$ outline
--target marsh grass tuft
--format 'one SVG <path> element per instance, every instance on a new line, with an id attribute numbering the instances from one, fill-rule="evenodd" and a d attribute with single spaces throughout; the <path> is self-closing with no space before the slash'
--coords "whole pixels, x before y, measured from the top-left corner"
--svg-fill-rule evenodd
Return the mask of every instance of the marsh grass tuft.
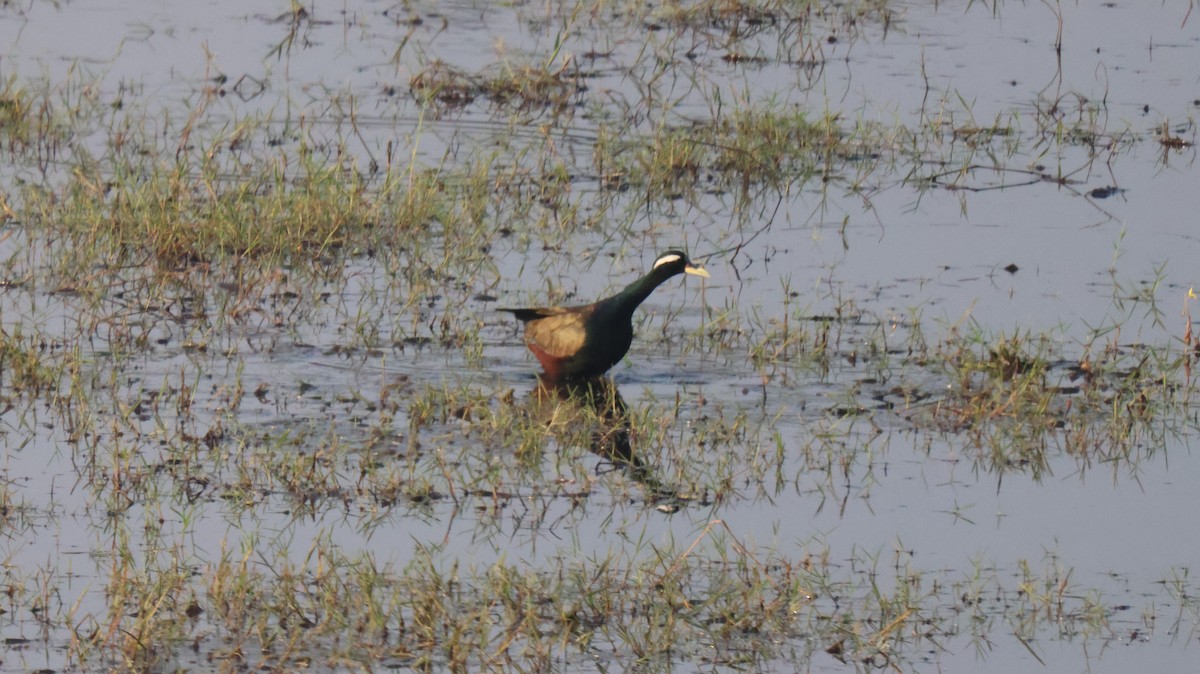
<path id="1" fill-rule="evenodd" d="M 802 185 L 817 173 L 827 176 L 851 154 L 844 133 L 830 118 L 812 122 L 803 110 L 766 107 L 736 111 L 719 122 L 703 122 L 665 127 L 651 137 L 599 143 L 597 161 L 604 175 L 622 175 L 622 184 L 636 183 L 649 195 L 694 199 L 700 192 L 738 190 L 744 193 L 752 186 L 765 185 L 776 191 L 785 191 L 793 186 Z"/>
<path id="2" fill-rule="evenodd" d="M 1151 455 L 1177 433 L 1170 410 L 1189 405 L 1185 355 L 1149 348 L 1123 348 L 1112 342 L 1087 349 L 1078 361 L 1052 357 L 1051 340 L 1045 335 L 1002 335 L 992 340 L 975 331 L 964 340 L 954 339 L 942 343 L 939 361 L 951 365 L 949 392 L 929 408 L 922 404 L 910 418 L 920 423 L 927 411 L 931 423 L 944 429 L 965 432 L 967 445 L 976 449 L 977 466 L 1000 475 L 1010 471 L 1028 472 L 1037 480 L 1050 472 L 1055 455 L 1071 456 L 1081 471 L 1096 464 L 1110 464 L 1115 475 L 1121 465 L 1134 469 L 1144 455 Z"/>
<path id="3" fill-rule="evenodd" d="M 469 73 L 441 61 L 434 61 L 424 70 L 413 76 L 409 82 L 410 89 L 420 102 L 435 104 L 444 111 L 464 108 L 479 98 L 485 98 L 498 106 L 509 108 L 520 114 L 560 114 L 569 111 L 581 102 L 582 74 L 571 59 L 564 59 L 557 67 L 551 66 L 505 62 L 478 74 Z"/>
<path id="4" fill-rule="evenodd" d="M 394 222 L 380 237 L 387 241 L 406 227 L 423 227 L 432 210 L 416 201 L 431 194 L 427 186 L 393 180 L 376 189 L 373 199 L 368 197 L 364 180 L 356 173 L 315 161 L 315 156 L 302 148 L 300 165 L 292 175 L 270 165 L 236 179 L 220 174 L 220 167 L 188 164 L 93 166 L 90 171 L 77 171 L 61 197 L 40 193 L 28 194 L 25 203 L 33 226 L 49 228 L 68 238 L 78 254 L 98 253 L 115 264 L 145 262 L 170 270 L 226 259 L 258 258 L 281 263 L 301 254 L 319 259 L 353 243 L 362 248 L 378 241 L 372 234 L 386 221 Z M 414 220 L 392 219 L 382 205 L 391 200 L 413 209 Z M 92 266 L 86 259 L 72 260 L 84 269 Z"/>

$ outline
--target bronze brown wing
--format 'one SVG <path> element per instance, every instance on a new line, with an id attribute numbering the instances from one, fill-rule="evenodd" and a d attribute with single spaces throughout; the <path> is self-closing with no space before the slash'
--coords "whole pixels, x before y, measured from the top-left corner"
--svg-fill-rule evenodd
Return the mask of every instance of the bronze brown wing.
<path id="1" fill-rule="evenodd" d="M 582 307 L 559 307 L 502 309 L 513 314 L 526 325 L 524 336 L 526 343 L 551 378 L 576 375 L 575 359 L 583 349 L 587 338 L 587 320 L 594 310 L 591 305 Z"/>

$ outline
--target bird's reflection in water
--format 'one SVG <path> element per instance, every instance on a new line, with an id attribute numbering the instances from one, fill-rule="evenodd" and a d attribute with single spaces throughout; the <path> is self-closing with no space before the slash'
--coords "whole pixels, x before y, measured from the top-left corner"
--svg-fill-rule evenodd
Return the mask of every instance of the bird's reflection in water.
<path id="1" fill-rule="evenodd" d="M 555 381 L 539 377 L 537 385 L 530 394 L 539 418 L 547 421 L 568 419 L 573 431 L 578 431 L 581 424 L 591 424 L 589 450 L 627 472 L 630 477 L 645 487 L 648 501 L 655 503 L 676 498 L 675 491 L 663 485 L 655 475 L 653 468 L 644 461 L 633 446 L 628 409 L 614 381 L 602 376 L 579 380 Z"/>

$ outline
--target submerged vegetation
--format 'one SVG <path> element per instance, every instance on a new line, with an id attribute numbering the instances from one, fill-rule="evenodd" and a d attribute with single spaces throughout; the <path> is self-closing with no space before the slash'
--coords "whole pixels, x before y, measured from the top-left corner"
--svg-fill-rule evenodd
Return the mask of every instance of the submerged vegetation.
<path id="1" fill-rule="evenodd" d="M 198 78 L 169 86 L 78 65 L 38 75 L 0 70 L 0 398 L 6 657 L 0 669 L 158 671 L 198 669 L 520 671 L 723 669 L 918 669 L 970 657 L 1062 662 L 1061 643 L 1088 654 L 1111 645 L 1191 641 L 1200 611 L 1185 559 L 1166 558 L 1149 569 L 1088 568 L 1037 538 L 1035 552 L 988 548 L 983 519 L 1006 517 L 1005 489 L 1038 495 L 1075 482 L 1134 489 L 1169 461 L 1183 461 L 1196 430 L 1192 292 L 1174 269 L 1119 269 L 1125 230 L 1096 263 L 1107 305 L 1077 325 L 987 324 L 970 309 L 944 322 L 925 318 L 941 300 L 939 280 L 881 268 L 872 280 L 848 278 L 841 262 L 804 262 L 807 242 L 848 257 L 895 227 L 885 209 L 914 211 L 945 198 L 967 215 L 985 193 L 1085 203 L 1085 228 L 1117 219 L 1103 200 L 1126 194 L 1113 167 L 1151 155 L 1156 172 L 1192 169 L 1194 123 L 1129 124 L 1105 100 L 1046 86 L 994 113 L 936 82 L 919 62 L 920 105 L 888 117 L 830 95 L 829 68 L 852 66 L 851 45 L 887 49 L 906 20 L 890 2 L 802 3 L 715 0 L 654 5 L 622 2 L 436 10 L 413 2 L 340 14 L 295 2 L 274 16 L 241 17 L 265 71 L 207 52 Z M 712 285 L 688 287 L 689 306 L 647 306 L 627 368 L 578 389 L 546 387 L 495 302 L 529 292 L 567 302 L 598 296 L 664 244 L 685 245 L 715 273 Z M 466 59 L 445 45 L 489 28 L 506 37 Z M 951 285 L 1029 276 L 1014 263 L 983 274 L 957 268 Z M 9 8 L 37 31 L 68 8 Z M 953 539 L 967 528 L 985 542 L 967 551 Z"/>

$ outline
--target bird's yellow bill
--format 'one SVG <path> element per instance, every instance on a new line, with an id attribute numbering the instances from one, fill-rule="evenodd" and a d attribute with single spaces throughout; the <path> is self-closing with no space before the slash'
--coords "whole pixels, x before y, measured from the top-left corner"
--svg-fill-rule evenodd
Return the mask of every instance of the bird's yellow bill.
<path id="1" fill-rule="evenodd" d="M 699 276 L 705 278 L 710 278 L 709 272 L 702 267 L 689 265 L 684 268 L 685 273 Z"/>

